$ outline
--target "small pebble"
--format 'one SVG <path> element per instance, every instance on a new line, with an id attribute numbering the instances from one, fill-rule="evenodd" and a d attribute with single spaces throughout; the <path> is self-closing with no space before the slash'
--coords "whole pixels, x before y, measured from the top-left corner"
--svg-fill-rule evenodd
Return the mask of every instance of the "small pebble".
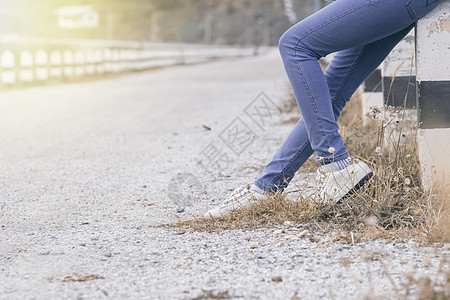
<path id="1" fill-rule="evenodd" d="M 282 277 L 280 276 L 273 276 L 272 279 L 272 281 L 277 282 L 282 282 Z"/>

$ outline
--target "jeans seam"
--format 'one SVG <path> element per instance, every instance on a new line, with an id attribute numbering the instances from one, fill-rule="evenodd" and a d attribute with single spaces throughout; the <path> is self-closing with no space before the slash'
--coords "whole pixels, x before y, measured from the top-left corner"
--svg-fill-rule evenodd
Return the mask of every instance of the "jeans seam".
<path id="1" fill-rule="evenodd" d="M 406 10 L 407 8 L 408 13 L 413 21 L 415 18 L 415 14 L 413 8 L 411 6 L 411 0 L 410 0 L 405 4 Z"/>

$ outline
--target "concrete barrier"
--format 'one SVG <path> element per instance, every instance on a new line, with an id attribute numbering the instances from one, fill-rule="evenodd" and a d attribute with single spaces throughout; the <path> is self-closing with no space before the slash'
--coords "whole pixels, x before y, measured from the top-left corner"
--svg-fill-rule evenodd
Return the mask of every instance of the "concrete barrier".
<path id="1" fill-rule="evenodd" d="M 113 55 L 112 54 L 112 50 L 110 49 L 105 49 L 103 52 L 104 70 L 107 74 L 108 73 L 113 71 L 113 66 L 112 59 Z"/>
<path id="2" fill-rule="evenodd" d="M 75 76 L 80 77 L 84 75 L 85 75 L 85 55 L 83 51 L 81 50 L 77 50 L 74 54 L 75 73 Z"/>
<path id="3" fill-rule="evenodd" d="M 55 50 L 50 53 L 50 75 L 49 73 L 50 78 L 61 78 L 62 76 L 62 61 L 63 63 L 61 51 L 57 50 Z"/>
<path id="4" fill-rule="evenodd" d="M 415 77 L 414 50 L 414 30 L 411 30 L 407 36 L 396 46 L 377 69 L 366 80 L 364 84 L 364 90 L 361 101 L 363 120 L 364 125 L 370 124 L 370 118 L 364 118 L 374 106 L 381 109 L 385 106 L 398 107 L 405 107 L 408 120 L 414 122 L 416 115 Z M 396 120 L 389 120 L 394 124 Z M 390 132 L 394 129 L 390 127 Z"/>
<path id="5" fill-rule="evenodd" d="M 15 56 L 13 52 L 9 50 L 5 50 L 1 52 L 0 57 L 1 80 L 1 82 L 5 85 L 11 85 L 15 84 L 16 80 L 15 67 L 16 65 Z"/>
<path id="6" fill-rule="evenodd" d="M 64 65 L 63 70 L 63 74 L 66 78 L 70 78 L 74 76 L 74 55 L 72 51 L 70 50 L 65 50 L 63 53 L 63 63 Z"/>
<path id="7" fill-rule="evenodd" d="M 28 83 L 33 81 L 34 79 L 34 70 L 33 55 L 30 51 L 26 50 L 25 50 L 20 53 L 19 65 L 20 69 L 19 74 L 19 78 L 22 83 Z"/>
<path id="8" fill-rule="evenodd" d="M 370 122 L 369 118 L 365 117 L 373 108 L 377 108 L 381 110 L 383 108 L 384 104 L 383 88 L 381 71 L 382 65 L 374 71 L 365 81 L 363 85 L 363 89 L 361 101 L 361 105 L 363 121 L 363 126 L 367 126 Z"/>
<path id="9" fill-rule="evenodd" d="M 112 52 L 112 70 L 113 72 L 117 72 L 121 71 L 120 57 L 121 59 L 120 50 L 118 49 L 113 49 Z"/>
<path id="10" fill-rule="evenodd" d="M 104 58 L 103 53 L 101 49 L 96 49 L 94 53 L 95 64 L 96 68 L 96 72 L 99 74 L 103 74 L 105 69 L 104 66 Z"/>
<path id="11" fill-rule="evenodd" d="M 429 189 L 436 183 L 450 184 L 450 67 L 450 58 L 449 54 L 450 44 L 450 1 L 443 1 L 430 13 L 417 22 L 416 31 L 416 50 L 417 80 L 418 124 L 419 128 L 418 143 L 419 155 L 422 173 L 422 182 L 425 189 Z"/>
<path id="12" fill-rule="evenodd" d="M 416 71 L 414 57 L 414 30 L 411 30 L 396 46 L 386 58 L 381 66 L 383 98 L 385 106 L 398 109 L 396 114 L 391 108 L 390 113 L 385 113 L 383 117 L 386 125 L 384 135 L 384 140 L 385 146 L 408 145 L 414 142 L 414 137 L 410 129 L 416 126 L 417 120 L 416 87 L 415 89 Z"/>
<path id="13" fill-rule="evenodd" d="M 7 86 L 13 86 L 18 83 L 37 84 L 49 80 L 69 80 L 86 76 L 94 76 L 112 72 L 139 71 L 150 68 L 161 67 L 177 64 L 200 62 L 215 58 L 245 56 L 254 55 L 254 49 L 229 46 L 186 44 L 145 43 L 122 41 L 89 40 L 75 39 L 28 39 L 16 38 L 11 40 L 0 39 L 0 56 L 0 66 L 1 78 L 0 85 Z"/>
<path id="14" fill-rule="evenodd" d="M 87 75 L 93 75 L 97 72 L 96 71 L 95 53 L 93 49 L 92 50 L 88 50 L 86 53 L 86 71 Z"/>
<path id="15" fill-rule="evenodd" d="M 416 109 L 416 90 L 414 86 L 416 81 L 415 76 L 416 73 L 414 59 L 414 30 L 411 30 L 405 38 L 397 44 L 395 48 L 391 52 L 384 61 L 381 68 L 384 99 L 385 105 L 396 107 L 404 107 L 407 109 Z"/>
<path id="16" fill-rule="evenodd" d="M 35 54 L 35 69 L 36 79 L 40 81 L 44 81 L 48 80 L 49 76 L 48 67 L 48 55 L 46 51 L 42 49 L 39 49 Z"/>

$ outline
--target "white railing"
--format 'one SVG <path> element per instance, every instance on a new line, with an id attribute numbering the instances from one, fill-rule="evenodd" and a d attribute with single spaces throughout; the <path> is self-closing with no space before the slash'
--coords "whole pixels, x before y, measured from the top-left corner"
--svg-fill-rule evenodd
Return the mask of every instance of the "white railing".
<path id="1" fill-rule="evenodd" d="M 199 62 L 217 58 L 247 56 L 255 54 L 255 48 L 213 45 L 152 43 L 117 41 L 70 39 L 15 39 L 11 40 L 0 40 L 0 85 L 9 86 L 59 80 L 65 81 L 82 77 L 103 75 L 109 73 L 136 71 L 141 71 L 146 69 L 173 65 Z"/>

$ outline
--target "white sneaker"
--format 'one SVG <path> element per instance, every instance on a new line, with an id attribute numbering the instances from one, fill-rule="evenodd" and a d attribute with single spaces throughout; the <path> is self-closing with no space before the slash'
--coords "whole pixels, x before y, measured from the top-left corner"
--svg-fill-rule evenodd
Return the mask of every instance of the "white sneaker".
<path id="1" fill-rule="evenodd" d="M 322 178 L 323 182 L 319 188 L 319 195 L 321 200 L 327 202 L 339 203 L 340 201 L 354 193 L 359 189 L 373 176 L 373 172 L 366 163 L 360 161 L 360 162 L 351 164 L 341 170 L 327 170 L 326 165 L 322 166 L 318 169 L 318 177 Z"/>
<path id="2" fill-rule="evenodd" d="M 203 215 L 206 217 L 219 217 L 227 215 L 235 211 L 248 207 L 252 204 L 262 200 L 266 199 L 266 196 L 255 191 L 249 188 L 249 184 L 245 186 L 242 186 L 233 191 L 231 195 L 224 201 L 218 206 L 210 210 Z"/>

